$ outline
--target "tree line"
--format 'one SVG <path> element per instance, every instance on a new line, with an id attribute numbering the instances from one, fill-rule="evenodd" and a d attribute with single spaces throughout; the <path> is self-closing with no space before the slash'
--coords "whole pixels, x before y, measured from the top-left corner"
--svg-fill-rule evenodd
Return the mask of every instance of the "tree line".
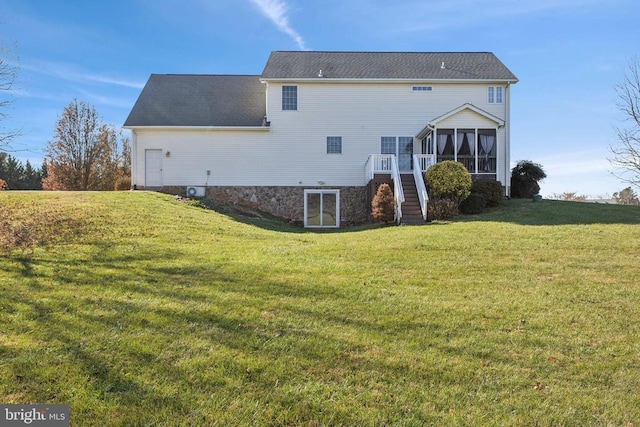
<path id="1" fill-rule="evenodd" d="M 26 190 L 42 190 L 42 179 L 47 176 L 47 171 L 45 163 L 39 168 L 34 168 L 28 159 L 24 164 L 18 159 L 6 153 L 0 152 L 0 180 L 4 181 L 3 185 L 5 189 Z"/>

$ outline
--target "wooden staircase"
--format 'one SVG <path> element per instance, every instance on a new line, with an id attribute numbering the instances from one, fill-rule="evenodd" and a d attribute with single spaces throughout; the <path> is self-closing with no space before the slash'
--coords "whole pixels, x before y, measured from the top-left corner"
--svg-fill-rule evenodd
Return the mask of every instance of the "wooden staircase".
<path id="1" fill-rule="evenodd" d="M 402 213 L 401 224 L 412 225 L 425 224 L 425 220 L 423 218 L 419 199 L 413 174 L 401 174 L 401 180 L 404 193 L 405 201 L 402 205 Z"/>

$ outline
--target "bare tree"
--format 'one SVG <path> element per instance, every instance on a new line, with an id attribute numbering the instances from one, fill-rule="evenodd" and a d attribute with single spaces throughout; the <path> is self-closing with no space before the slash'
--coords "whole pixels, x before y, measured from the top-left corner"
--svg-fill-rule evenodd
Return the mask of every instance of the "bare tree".
<path id="1" fill-rule="evenodd" d="M 625 121 L 630 123 L 627 127 L 616 128 L 617 144 L 609 147 L 614 156 L 608 160 L 616 169 L 615 175 L 623 181 L 640 188 L 640 60 L 636 56 L 629 63 L 621 83 L 616 86 L 616 91 L 618 98 L 617 107 L 625 115 Z"/>
<path id="2" fill-rule="evenodd" d="M 119 150 L 119 133 L 111 126 L 101 123 L 95 108 L 85 103 L 75 100 L 65 107 L 56 125 L 54 140 L 48 143 L 45 160 L 47 167 L 48 176 L 43 181 L 43 190 L 113 190 L 115 181 L 121 173 L 124 158 Z"/>
<path id="3" fill-rule="evenodd" d="M 0 46 L 0 148 L 6 148 L 13 138 L 21 134 L 16 130 L 9 130 L 5 128 L 3 123 L 8 115 L 6 111 L 9 106 L 13 101 L 11 94 L 13 88 L 18 74 L 18 67 L 12 64 L 9 59 L 10 55 L 10 52 Z"/>

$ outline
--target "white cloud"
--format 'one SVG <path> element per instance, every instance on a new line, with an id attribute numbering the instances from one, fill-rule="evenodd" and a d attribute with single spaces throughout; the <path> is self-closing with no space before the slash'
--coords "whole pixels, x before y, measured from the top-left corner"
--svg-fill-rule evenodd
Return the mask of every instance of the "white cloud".
<path id="1" fill-rule="evenodd" d="M 21 67 L 26 70 L 54 77 L 69 81 L 76 82 L 107 84 L 121 86 L 131 88 L 140 89 L 144 87 L 144 82 L 134 81 L 106 76 L 79 70 L 73 65 L 48 61 L 39 61 L 35 60 L 30 64 L 22 64 Z"/>
<path id="2" fill-rule="evenodd" d="M 249 0 L 259 8 L 261 12 L 275 24 L 279 30 L 290 36 L 296 43 L 301 50 L 309 50 L 306 45 L 302 37 L 290 24 L 287 16 L 288 6 L 284 0 Z"/>
<path id="3" fill-rule="evenodd" d="M 91 100 L 96 104 L 106 106 L 113 107 L 125 110 L 130 109 L 134 102 L 130 99 L 125 99 L 116 97 L 100 95 L 92 92 L 77 88 L 76 90 L 84 97 Z"/>

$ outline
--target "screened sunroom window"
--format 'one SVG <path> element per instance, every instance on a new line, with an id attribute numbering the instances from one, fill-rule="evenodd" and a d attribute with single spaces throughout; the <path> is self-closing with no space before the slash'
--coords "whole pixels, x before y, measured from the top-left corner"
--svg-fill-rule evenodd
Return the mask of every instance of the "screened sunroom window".
<path id="1" fill-rule="evenodd" d="M 429 147 L 427 152 L 430 154 L 435 151 L 437 163 L 447 160 L 452 160 L 462 163 L 471 174 L 496 173 L 497 167 L 497 144 L 496 129 L 461 129 L 437 129 L 435 141 L 433 148 Z"/>

